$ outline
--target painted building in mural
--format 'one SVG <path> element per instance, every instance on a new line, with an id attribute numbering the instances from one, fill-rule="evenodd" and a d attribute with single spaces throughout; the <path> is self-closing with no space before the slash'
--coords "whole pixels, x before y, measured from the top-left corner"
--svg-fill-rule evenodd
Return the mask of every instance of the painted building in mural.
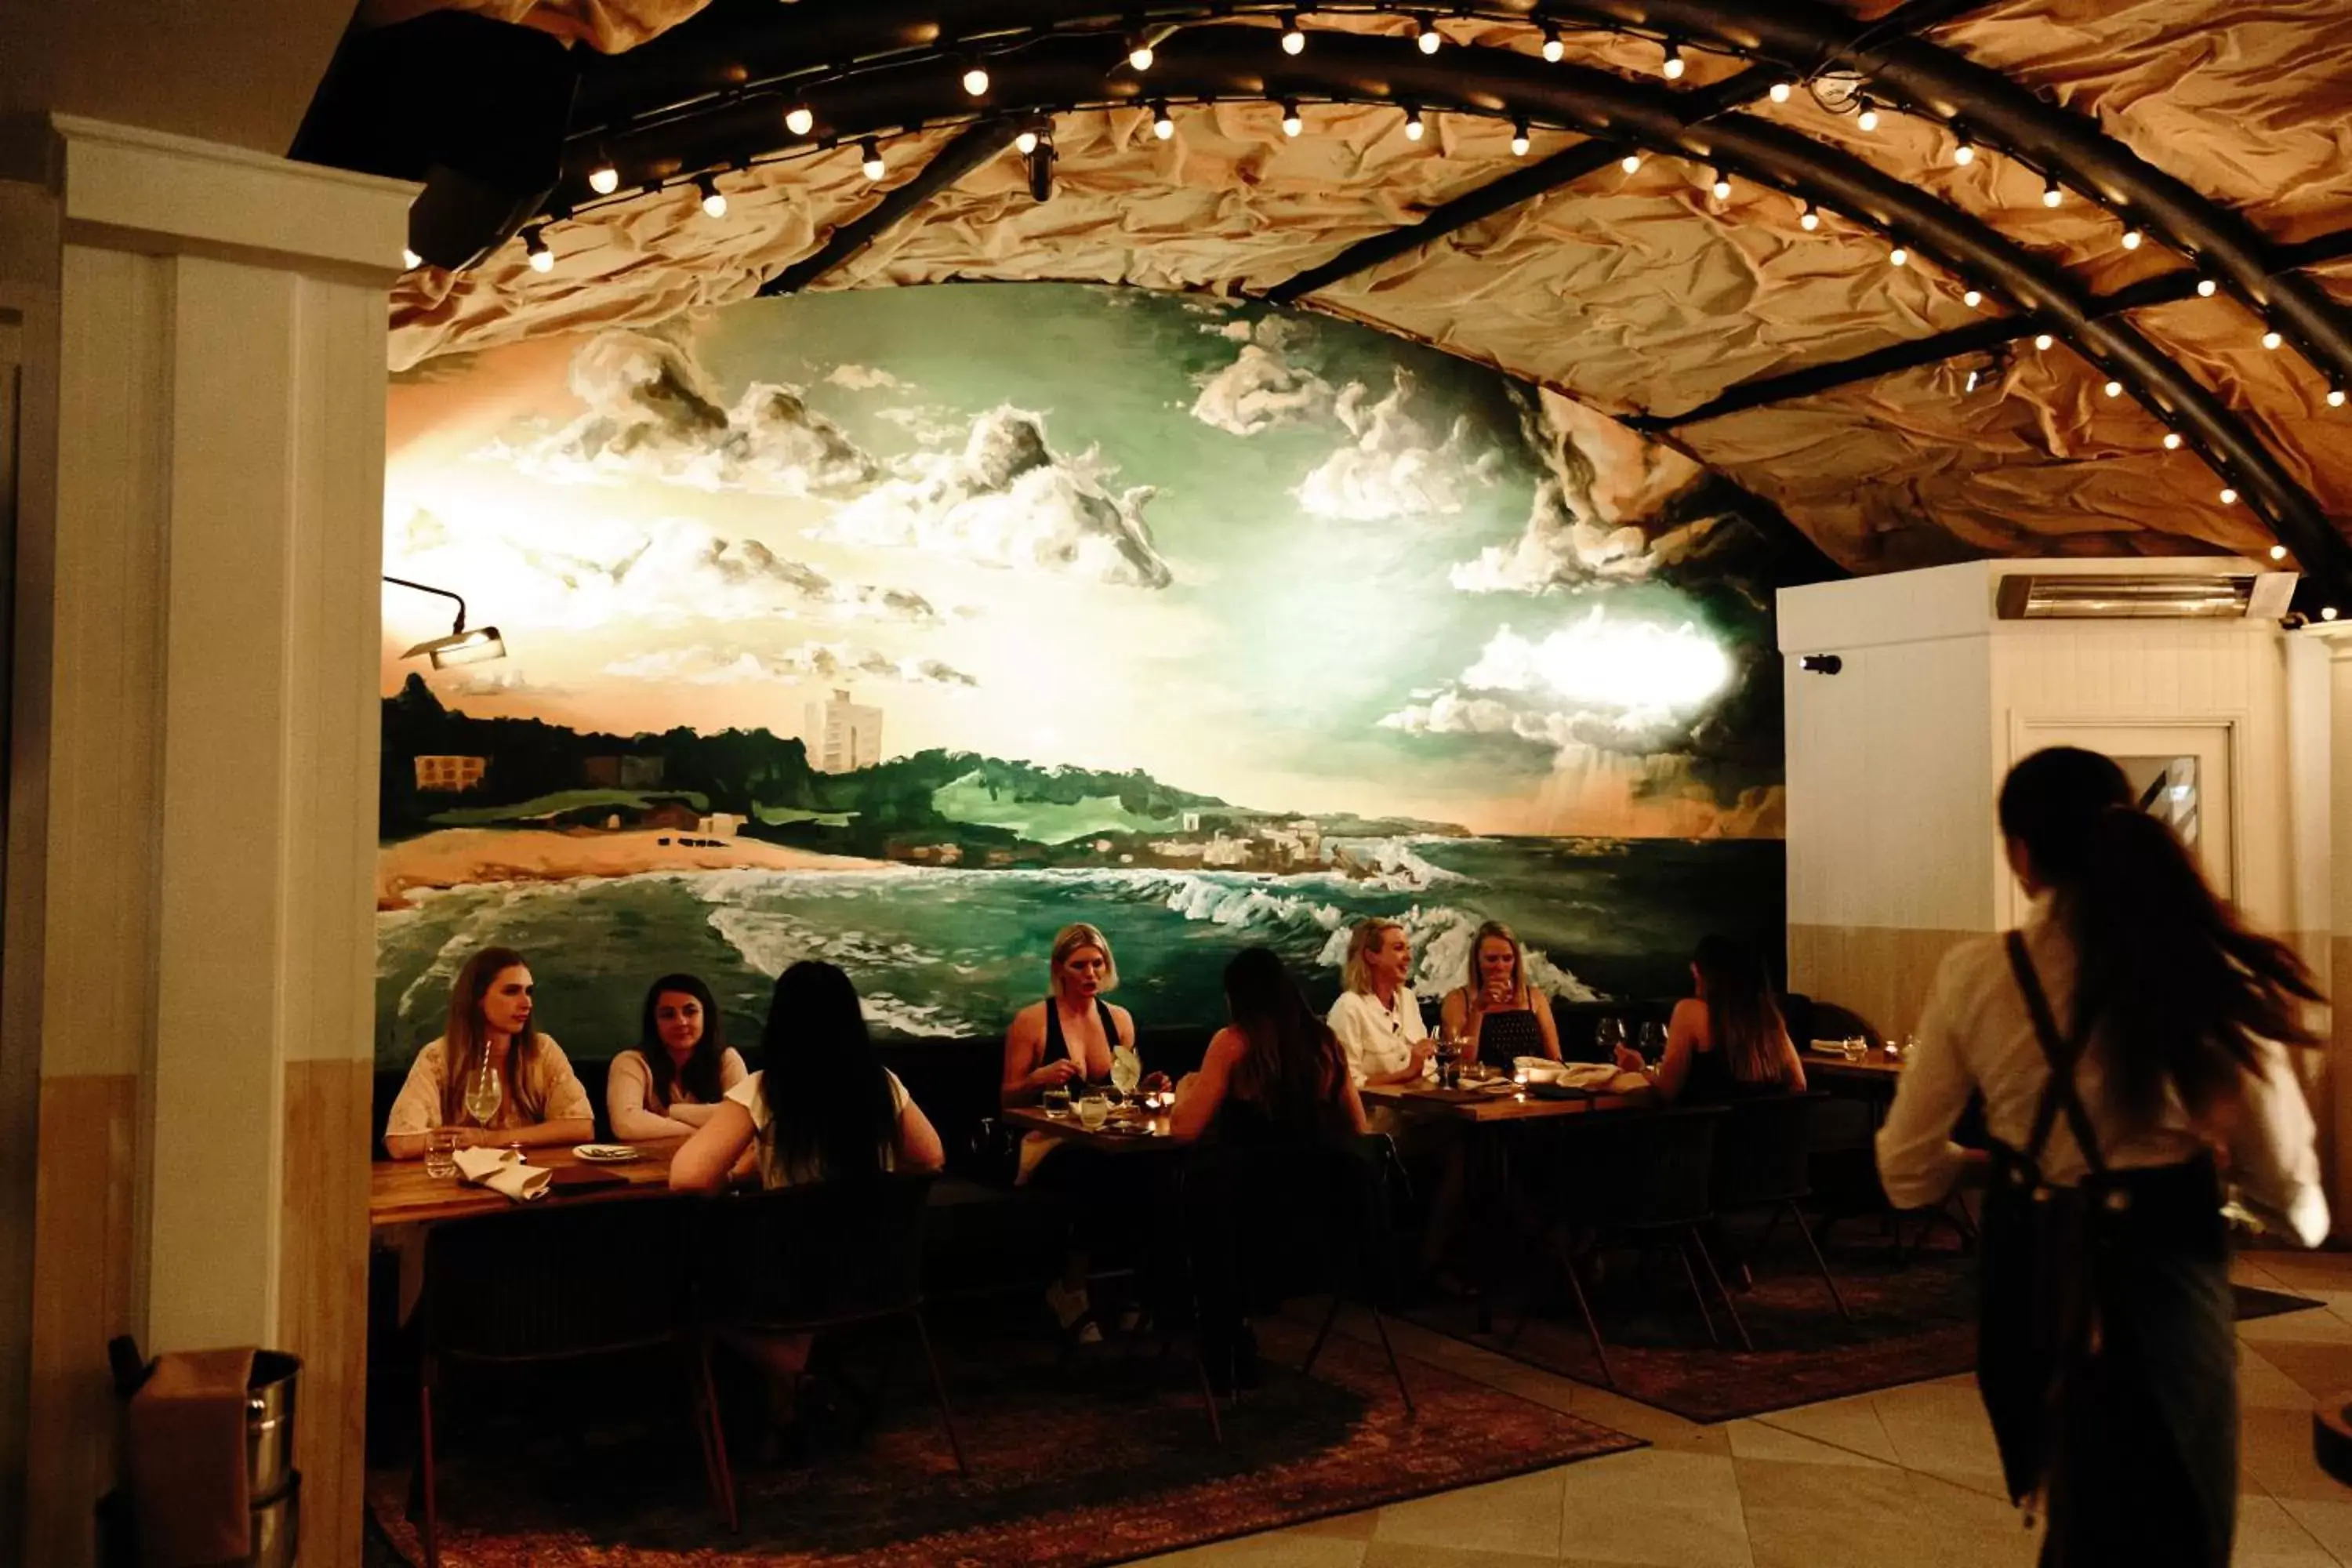
<path id="1" fill-rule="evenodd" d="M 1459 982 L 1480 920 L 1511 921 L 1558 994 L 1654 994 L 1678 988 L 1690 944 L 1719 928 L 1780 950 L 1780 689 L 1769 590 L 1797 565 L 1739 496 L 1675 454 L 1548 393 L 1343 322 L 1202 300 L 1040 284 L 950 287 L 754 301 L 660 335 L 619 330 L 425 366 L 393 390 L 386 570 L 457 591 L 506 637 L 506 660 L 435 672 L 400 659 L 421 610 L 386 601 L 379 1056 L 399 1062 L 436 1030 L 449 977 L 475 945 L 503 941 L 531 957 L 546 1026 L 592 1059 L 631 1042 L 641 985 L 668 969 L 702 972 L 747 1030 L 775 973 L 803 955 L 843 963 L 881 1028 L 909 1033 L 990 1034 L 1042 989 L 1051 931 L 1074 918 L 1099 923 L 1118 944 L 1124 1000 L 1149 1024 L 1215 1023 L 1223 961 L 1244 942 L 1271 943 L 1328 994 L 1352 921 L 1375 912 L 1406 921 L 1430 993 Z"/>

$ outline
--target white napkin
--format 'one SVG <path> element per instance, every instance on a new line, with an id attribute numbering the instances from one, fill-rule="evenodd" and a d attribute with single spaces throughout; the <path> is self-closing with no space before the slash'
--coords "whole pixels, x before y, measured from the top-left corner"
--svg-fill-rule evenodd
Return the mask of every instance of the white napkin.
<path id="1" fill-rule="evenodd" d="M 1606 1090 L 1619 1076 L 1619 1070 L 1612 1064 L 1578 1062 L 1564 1064 L 1559 1067 L 1557 1081 L 1572 1088 L 1588 1090 Z"/>
<path id="2" fill-rule="evenodd" d="M 1522 1056 L 1514 1058 L 1514 1068 L 1531 1082 L 1559 1082 L 1564 1065 L 1549 1058 Z"/>
<path id="3" fill-rule="evenodd" d="M 520 1152 L 511 1149 L 480 1147 L 458 1151 L 453 1158 L 461 1177 L 469 1184 L 486 1186 L 519 1203 L 543 1197 L 548 1192 L 553 1172 L 524 1163 Z"/>

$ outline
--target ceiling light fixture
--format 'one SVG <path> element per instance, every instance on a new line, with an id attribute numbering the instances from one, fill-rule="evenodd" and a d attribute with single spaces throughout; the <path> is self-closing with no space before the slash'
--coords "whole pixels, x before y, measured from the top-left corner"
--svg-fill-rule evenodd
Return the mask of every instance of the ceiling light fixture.
<path id="1" fill-rule="evenodd" d="M 2237 490 L 2233 488 L 2224 487 L 2219 491 L 2219 500 L 2222 505 L 2234 505 L 2239 499 Z"/>
<path id="2" fill-rule="evenodd" d="M 1909 259 L 1909 253 L 1904 247 L 1896 246 L 1887 254 L 1890 265 L 1898 268 L 1906 266 Z"/>
<path id="3" fill-rule="evenodd" d="M 2112 398 L 2120 396 L 2124 389 L 2122 382 L 2116 379 L 2109 379 L 2104 384 L 2103 390 L 2105 396 Z"/>
<path id="4" fill-rule="evenodd" d="M 593 191 L 599 195 L 609 195 L 617 190 L 620 181 L 619 172 L 608 158 L 600 157 L 599 163 L 588 173 L 587 182 Z"/>
<path id="5" fill-rule="evenodd" d="M 2269 558 L 2273 561 L 2284 561 L 2287 554 L 2286 548 L 2282 544 L 2274 544 L 2269 548 Z"/>
<path id="6" fill-rule="evenodd" d="M 1776 103 L 1787 103 L 1793 95 L 1794 85 L 1787 81 L 1779 81 L 1772 84 L 1769 91 L 1769 99 Z"/>
<path id="7" fill-rule="evenodd" d="M 810 133 L 814 124 L 814 116 L 812 109 L 804 103 L 797 103 L 788 109 L 784 116 L 784 124 L 790 133 L 796 136 L 804 136 Z"/>
<path id="8" fill-rule="evenodd" d="M 1722 170 L 1718 169 L 1714 172 L 1711 186 L 1712 195 L 1718 200 L 1727 200 L 1732 194 L 1731 182 Z"/>
<path id="9" fill-rule="evenodd" d="M 2275 330 L 2265 331 L 2261 341 L 2264 350 L 2275 351 L 2283 344 L 2283 335 Z"/>
<path id="10" fill-rule="evenodd" d="M 457 613 L 451 634 L 411 646 L 400 656 L 404 658 L 426 656 L 436 669 L 505 658 L 506 648 L 499 630 L 494 626 L 467 630 L 465 600 L 456 593 L 403 578 L 384 574 L 383 582 L 452 600 L 457 605 Z"/>
<path id="11" fill-rule="evenodd" d="M 1404 133 L 1409 141 L 1418 142 L 1423 138 L 1425 128 L 1421 112 L 1417 106 L 1407 106 L 1404 126 Z"/>
<path id="12" fill-rule="evenodd" d="M 1297 13 L 1292 12 L 1285 15 L 1281 46 L 1285 53 L 1295 57 L 1302 54 L 1307 43 L 1306 36 L 1301 28 Z"/>
<path id="13" fill-rule="evenodd" d="M 715 219 L 723 217 L 727 211 L 727 197 L 717 189 L 714 174 L 705 174 L 695 177 L 694 184 L 701 195 L 701 208 L 708 216 Z"/>
<path id="14" fill-rule="evenodd" d="M 1531 147 L 1530 126 L 1525 119 L 1515 121 L 1510 148 L 1514 155 L 1523 157 L 1527 155 Z"/>
<path id="15" fill-rule="evenodd" d="M 2141 230 L 2135 228 L 2128 228 L 2121 237 L 2122 247 L 2127 250 L 2136 250 L 2142 245 L 2144 237 Z"/>
<path id="16" fill-rule="evenodd" d="M 2054 341 L 2053 334 L 2043 332 L 2036 335 L 2033 341 L 2036 350 L 2046 352 L 2053 346 Z"/>
<path id="17" fill-rule="evenodd" d="M 1054 145 L 1050 138 L 1041 138 L 1027 156 L 1029 189 L 1034 200 L 1040 204 L 1047 202 L 1053 196 L 1055 157 Z"/>
<path id="18" fill-rule="evenodd" d="M 1818 229 L 1821 220 L 1817 208 L 1809 201 L 1804 205 L 1799 220 L 1801 227 L 1807 232 L 1812 232 Z"/>
<path id="19" fill-rule="evenodd" d="M 544 225 L 538 225 L 523 229 L 522 234 L 529 264 L 534 270 L 543 273 L 551 271 L 555 260 L 543 237 Z"/>
<path id="20" fill-rule="evenodd" d="M 961 79 L 961 85 L 969 96 L 978 98 L 986 95 L 990 89 L 991 80 L 989 73 L 982 63 L 976 58 L 968 58 Z"/>
<path id="21" fill-rule="evenodd" d="M 1963 133 L 1958 141 L 1953 154 L 1953 161 L 1957 165 L 1965 166 L 1971 164 L 1976 158 L 1976 150 L 1970 141 Z"/>
<path id="22" fill-rule="evenodd" d="M 1303 132 L 1303 122 L 1298 105 L 1294 101 L 1286 101 L 1282 105 L 1283 114 L 1281 128 L 1286 137 L 1296 138 Z"/>
<path id="23" fill-rule="evenodd" d="M 2347 400 L 2347 393 L 2345 388 L 2339 385 L 2330 387 L 2326 395 L 2326 400 L 2329 407 L 2339 408 L 2345 406 Z"/>
<path id="24" fill-rule="evenodd" d="M 863 172 L 869 180 L 877 181 L 883 178 L 887 173 L 887 164 L 876 141 L 871 138 L 862 139 L 859 144 Z"/>
<path id="25" fill-rule="evenodd" d="M 1148 72 L 1156 61 L 1156 51 L 1146 36 L 1135 35 L 1129 39 L 1128 63 L 1137 72 Z"/>
<path id="26" fill-rule="evenodd" d="M 1015 150 L 1024 157 L 1034 153 L 1039 144 L 1041 138 L 1039 131 L 1033 127 L 1024 127 L 1014 138 Z"/>
<path id="27" fill-rule="evenodd" d="M 2200 298 L 2212 298 L 2219 289 L 2215 280 L 2210 278 L 2200 278 L 2196 286 L 2196 291 Z"/>
<path id="28" fill-rule="evenodd" d="M 1621 158 L 1620 163 L 1621 171 L 1628 174 L 1637 173 L 1642 165 L 1642 157 L 1639 152 L 1629 152 Z"/>
<path id="29" fill-rule="evenodd" d="M 1565 57 L 1565 44 L 1555 26 L 1546 23 L 1542 29 L 1541 57 L 1548 63 L 1559 63 Z"/>
<path id="30" fill-rule="evenodd" d="M 1662 65 L 1662 73 L 1668 80 L 1680 80 L 1685 74 L 1686 64 L 1682 55 L 1679 45 L 1675 40 L 1669 38 L 1664 41 L 1664 56 Z"/>
<path id="31" fill-rule="evenodd" d="M 2166 450 L 2179 450 L 2183 444 L 2183 438 L 2178 431 L 2168 431 L 2162 438 L 2162 445 Z"/>
<path id="32" fill-rule="evenodd" d="M 1165 103 L 1156 101 L 1152 106 L 1152 130 L 1154 137 L 1164 142 L 1173 137 L 1175 131 L 1175 125 Z"/>
<path id="33" fill-rule="evenodd" d="M 1979 308 L 1981 304 L 1983 297 L 1979 289 L 1970 289 L 1963 293 L 1963 303 L 1971 310 Z"/>
<path id="34" fill-rule="evenodd" d="M 1432 17 L 1421 16 L 1414 19 L 1416 47 L 1424 56 L 1436 55 L 1444 41 Z"/>
<path id="35" fill-rule="evenodd" d="M 1972 393 L 1976 391 L 1979 383 L 1979 373 L 1974 369 L 1968 371 L 1964 390 L 1969 393 Z"/>
<path id="36" fill-rule="evenodd" d="M 2055 176 L 2046 176 L 2044 189 L 2042 199 L 2044 206 L 2048 208 L 2057 208 L 2063 201 L 2063 191 Z"/>
<path id="37" fill-rule="evenodd" d="M 1878 128 L 1880 118 L 1877 109 L 1868 98 L 1861 99 L 1861 106 L 1856 123 L 1859 129 L 1864 132 L 1873 132 Z"/>

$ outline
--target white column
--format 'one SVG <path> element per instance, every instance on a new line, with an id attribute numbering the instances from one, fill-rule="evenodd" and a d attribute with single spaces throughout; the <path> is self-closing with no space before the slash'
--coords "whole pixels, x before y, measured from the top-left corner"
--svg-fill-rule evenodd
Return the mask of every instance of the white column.
<path id="1" fill-rule="evenodd" d="M 2324 909 L 2329 924 L 2306 948 L 2323 987 L 2338 1003 L 2332 1010 L 2331 1029 L 2315 1116 L 2333 1131 L 2334 1161 L 2329 1193 L 2334 1231 L 2339 1235 L 2352 1233 L 2352 628 L 2314 626 L 2297 635 L 2326 645 L 2329 742 L 2326 767 L 2326 862 L 2330 896 Z"/>

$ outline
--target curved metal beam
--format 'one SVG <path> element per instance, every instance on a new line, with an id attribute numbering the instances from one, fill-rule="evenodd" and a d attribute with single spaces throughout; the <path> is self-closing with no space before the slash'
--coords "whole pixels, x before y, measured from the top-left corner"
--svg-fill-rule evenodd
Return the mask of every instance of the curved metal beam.
<path id="1" fill-rule="evenodd" d="M 2234 413 L 2127 323 L 2103 319 L 2066 275 L 1970 216 L 1841 151 L 1748 115 L 1695 119 L 1677 93 L 1610 74 L 1500 50 L 1454 48 L 1443 58 L 1423 55 L 1403 40 L 1326 34 L 1302 57 L 1285 56 L 1271 30 L 1246 26 L 1189 29 L 1164 46 L 1147 86 L 1118 66 L 1117 38 L 1074 37 L 1046 40 L 995 60 L 988 112 L 1175 100 L 1313 99 L 1416 105 L 1426 110 L 1518 116 L 1702 162 L 1863 219 L 2042 320 L 2168 423 L 2179 426 L 2312 571 L 2352 589 L 2352 550 L 2315 500 Z M 726 163 L 756 149 L 789 143 L 772 105 L 745 100 L 620 141 L 613 151 L 627 180 L 663 176 Z M 919 61 L 809 93 L 821 134 L 852 136 L 970 113 L 972 102 L 930 62 Z M 584 152 L 567 165 L 566 186 L 585 180 Z"/>
<path id="2" fill-rule="evenodd" d="M 1014 132 L 1001 121 L 991 119 L 973 123 L 937 153 L 919 172 L 888 192 L 866 213 L 834 229 L 818 249 L 763 282 L 757 292 L 761 298 L 799 292 L 826 276 L 966 174 L 1002 153 L 1011 142 Z"/>

